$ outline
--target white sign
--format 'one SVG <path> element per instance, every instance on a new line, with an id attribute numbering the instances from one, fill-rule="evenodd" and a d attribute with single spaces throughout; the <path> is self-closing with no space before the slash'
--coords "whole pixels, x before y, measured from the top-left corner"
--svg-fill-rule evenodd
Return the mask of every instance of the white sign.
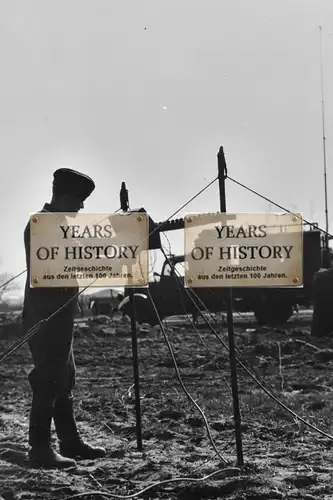
<path id="1" fill-rule="evenodd" d="M 147 213 L 125 213 L 121 214 L 99 213 L 38 213 L 30 217 L 30 259 L 31 287 L 84 287 L 90 284 L 95 287 L 116 286 L 144 286 L 148 284 L 148 235 L 149 225 Z"/>
<path id="2" fill-rule="evenodd" d="M 185 286 L 190 287 L 260 287 L 303 286 L 303 247 L 302 214 L 275 214 L 271 213 L 251 214 L 246 213 L 234 214 L 217 213 L 215 214 L 193 214 L 185 216 Z"/>

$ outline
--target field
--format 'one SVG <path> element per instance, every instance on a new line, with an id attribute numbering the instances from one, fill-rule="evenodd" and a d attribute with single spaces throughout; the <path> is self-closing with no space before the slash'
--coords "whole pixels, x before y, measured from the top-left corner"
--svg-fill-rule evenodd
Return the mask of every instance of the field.
<path id="1" fill-rule="evenodd" d="M 181 477 L 201 478 L 215 472 L 220 472 L 204 481 L 190 482 L 170 482 L 157 486 L 134 498 L 197 500 L 202 499 L 257 500 L 282 499 L 333 499 L 333 439 L 305 426 L 270 398 L 241 366 L 237 366 L 242 422 L 243 453 L 245 465 L 243 470 L 227 470 L 236 465 L 236 454 L 228 353 L 210 330 L 201 325 L 197 333 L 186 323 L 166 323 L 166 331 L 175 355 L 183 383 L 207 418 L 212 438 L 218 450 L 228 464 L 227 469 L 212 447 L 202 415 L 183 393 L 164 336 L 159 328 L 142 327 L 138 335 L 140 369 L 143 451 L 137 451 L 130 326 L 119 318 L 100 317 L 78 321 L 76 327 L 75 351 L 78 375 L 75 393 L 77 420 L 84 437 L 91 442 L 106 446 L 107 457 L 96 461 L 80 461 L 76 469 L 65 471 L 36 470 L 29 467 L 27 460 L 28 415 L 31 395 L 27 375 L 31 367 L 30 355 L 26 345 L 0 365 L 1 400 L 0 405 L 0 499 L 5 500 L 56 500 L 74 498 L 91 499 L 118 498 L 134 494 L 156 482 Z M 309 323 L 294 320 L 281 328 L 257 328 L 249 319 L 235 324 L 235 335 L 239 356 L 247 367 L 251 365 L 263 381 L 285 405 L 327 434 L 332 435 L 333 383 L 333 341 L 311 339 Z M 1 352 L 16 339 L 4 326 L 0 338 Z M 215 326 L 221 338 L 228 345 L 225 327 Z M 97 494 L 101 489 L 114 497 Z"/>

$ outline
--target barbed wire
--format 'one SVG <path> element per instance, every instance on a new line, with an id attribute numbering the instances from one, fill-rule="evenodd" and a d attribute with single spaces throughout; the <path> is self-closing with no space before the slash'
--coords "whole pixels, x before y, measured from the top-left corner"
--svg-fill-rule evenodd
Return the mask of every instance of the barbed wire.
<path id="1" fill-rule="evenodd" d="M 197 197 L 215 182 L 218 180 L 218 176 L 210 182 L 183 205 L 176 211 L 172 214 L 164 221 L 156 226 L 153 230 L 149 235 L 149 236 L 153 235 L 156 231 L 160 230 L 164 225 Z M 226 178 L 238 185 L 251 192 L 257 196 L 274 205 L 288 213 L 294 215 L 294 212 L 288 209 L 268 198 L 244 184 L 234 179 L 227 174 Z M 11 282 L 26 272 L 28 271 L 26 269 L 16 275 L 6 282 L 0 285 L 0 289 L 4 287 Z M 321 232 L 333 238 L 333 235 L 327 232 L 318 225 L 316 228 Z M 305 223 L 311 226 L 315 225 L 303 218 L 302 219 Z M 113 213 L 119 212 L 121 210 L 119 209 Z M 102 218 L 100 222 L 101 222 L 106 218 Z M 52 211 L 48 213 L 53 213 Z"/>
<path id="2" fill-rule="evenodd" d="M 15 346 L 11 346 L 7 351 L 0 356 L 0 362 L 6 359 L 38 331 L 39 327 L 46 324 L 50 319 L 56 315 L 73 300 L 75 299 L 94 282 L 90 283 L 83 289 L 47 318 L 42 320 L 35 325 L 17 342 Z M 170 352 L 179 381 L 185 393 L 201 414 L 205 422 L 207 429 L 209 438 L 214 450 L 221 460 L 227 465 L 227 461 L 221 454 L 216 447 L 215 443 L 211 435 L 209 425 L 205 416 L 199 405 L 195 402 L 187 390 L 181 378 L 171 345 L 165 331 L 160 316 L 159 318 L 160 325 Z M 202 478 L 177 478 L 160 482 L 150 486 L 139 492 L 132 495 L 126 496 L 113 495 L 112 493 L 97 491 L 99 492 L 91 492 L 75 495 L 68 498 L 76 498 L 89 495 L 103 495 L 107 497 L 129 499 L 138 496 L 156 486 L 171 482 L 196 481 L 203 481 L 221 472 L 222 471 L 218 471 Z M 232 467 L 224 470 L 224 472 L 234 471 L 239 473 L 241 469 Z M 150 296 L 153 305 L 158 316 L 158 313 L 155 304 Z M 175 212 L 170 218 L 174 216 L 177 212 Z M 187 205 L 185 204 L 180 210 Z"/>
<path id="3" fill-rule="evenodd" d="M 225 179 L 228 179 L 234 183 L 240 186 L 259 197 L 283 210 L 288 213 L 294 215 L 294 212 L 275 202 L 257 191 L 238 181 L 234 179 L 227 174 Z M 321 228 L 319 226 L 315 226 L 319 231 L 332 238 L 333 238 L 333 235 Z M 315 225 L 302 217 L 302 220 L 307 224 L 311 226 Z"/>
<path id="4" fill-rule="evenodd" d="M 263 391 L 281 407 L 286 411 L 291 414 L 294 418 L 300 421 L 305 425 L 327 438 L 333 441 L 333 436 L 323 431 L 304 419 L 299 415 L 294 412 L 275 396 L 272 391 L 264 386 L 257 376 L 252 374 L 250 370 L 248 369 L 240 358 L 240 356 L 236 356 L 236 360 L 254 381 L 260 386 Z M 226 344 L 220 337 L 216 331 L 204 315 L 198 306 L 186 287 L 184 287 L 185 292 L 187 293 L 193 304 L 204 321 L 211 330 L 218 340 L 229 353 L 229 348 Z M 211 314 L 208 309 L 203 302 L 194 291 L 192 288 L 191 291 L 198 301 L 205 306 L 205 309 L 208 314 Z M 184 286 L 182 279 L 177 277 L 177 279 L 180 279 L 180 283 Z M 164 251 L 165 258 L 169 260 L 167 256 Z"/>
<path id="5" fill-rule="evenodd" d="M 0 355 L 0 363 L 6 359 L 12 354 L 28 340 L 34 336 L 37 332 L 42 323 L 49 320 L 45 319 L 37 323 L 31 328 L 26 333 L 26 334 L 8 348 L 2 353 Z M 203 188 L 189 199 L 188 201 L 172 214 L 171 214 L 169 218 L 160 225 L 161 226 L 166 222 L 177 214 L 182 209 L 189 204 L 197 197 L 215 182 L 218 178 L 217 176 Z M 97 280 L 95 279 L 80 291 L 74 296 L 65 304 L 56 310 L 51 316 L 54 316 L 64 307 L 69 303 L 76 299 Z M 157 227 L 149 233 L 148 238 L 159 228 Z M 121 209 L 117 209 L 115 213 L 119 212 Z M 14 277 L 12 280 L 16 278 Z M 101 219 L 104 220 L 105 218 Z"/>
<path id="6" fill-rule="evenodd" d="M 107 498 L 115 498 L 125 500 L 130 500 L 139 496 L 156 487 L 171 483 L 180 482 L 200 482 L 205 481 L 215 476 L 220 475 L 224 476 L 232 472 L 241 472 L 240 468 L 231 467 L 227 468 L 213 472 L 201 478 L 181 477 L 179 478 L 169 479 L 157 482 L 131 495 L 124 496 L 110 493 L 102 490 L 98 491 L 85 492 L 76 494 L 65 498 L 62 500 L 73 500 L 77 498 L 81 498 L 87 496 L 104 496 Z"/>
<path id="7" fill-rule="evenodd" d="M 228 466 L 228 461 L 222 456 L 218 450 L 212 437 L 210 429 L 209 424 L 205 415 L 200 407 L 192 397 L 187 390 L 182 380 L 172 347 L 166 332 L 160 316 L 154 301 L 148 287 L 147 292 L 156 315 L 158 320 L 159 325 L 170 353 L 179 382 L 184 392 L 190 401 L 196 408 L 199 412 L 203 418 L 207 431 L 210 442 L 219 458 Z"/>
<path id="8" fill-rule="evenodd" d="M 185 203 L 177 210 L 173 213 L 164 221 L 158 225 L 150 232 L 148 236 L 150 237 L 171 219 L 176 215 L 184 208 L 189 204 L 207 189 L 215 182 L 218 180 L 218 176 L 215 178 L 207 184 L 198 192 L 194 195 Z M 13 281 L 14 280 L 26 272 L 27 272 L 27 268 L 13 277 L 12 277 L 9 282 Z M 6 286 L 7 282 L 4 284 L 0 285 L 0 289 Z M 121 209 L 117 209 L 114 213 L 118 213 Z M 100 222 L 101 222 L 106 219 L 105 218 L 105 217 L 99 221 Z M 55 213 L 53 212 L 47 212 L 50 213 Z"/>
<path id="9" fill-rule="evenodd" d="M 70 500 L 84 496 L 101 495 L 112 498 L 132 499 L 157 486 L 172 482 L 185 482 L 183 481 L 197 482 L 206 480 L 218 474 L 229 471 L 239 472 L 240 468 L 229 468 L 221 471 L 214 472 L 202 478 L 176 478 L 156 483 L 134 494 L 125 496 L 117 495 L 102 491 L 81 493 L 66 498 L 65 500 Z M 280 401 L 264 387 L 242 362 L 237 356 L 237 360 L 258 385 L 272 398 L 281 406 L 299 420 L 321 434 L 333 440 L 333 437 L 317 428 L 304 420 Z M 69 303 L 76 298 L 85 290 L 91 286 L 92 282 L 87 285 L 84 289 L 80 291 L 65 304 L 59 308 L 47 318 L 42 320 L 31 328 L 23 338 L 19 342 L 18 346 L 11 350 L 7 357 L 14 352 L 20 346 L 25 342 L 29 333 L 30 337 L 35 334 L 41 324 L 47 323 L 50 319 L 56 315 Z M 156 231 L 160 229 L 163 225 L 198 196 L 218 179 L 217 177 L 212 181 L 175 212 L 165 221 L 157 226 L 149 235 L 150 236 Z M 224 343 L 215 330 L 203 315 L 200 309 L 190 295 L 190 297 L 199 313 L 222 345 L 229 351 L 228 346 Z M 167 335 L 165 338 L 175 365 L 176 371 L 179 376 L 180 383 L 182 384 L 181 378 L 173 354 L 172 347 L 168 341 Z M 162 332 L 165 332 L 161 319 L 148 289 L 148 293 L 152 301 L 155 311 L 158 316 Z M 206 422 L 206 418 L 199 406 L 193 400 L 185 388 L 185 392 L 201 413 Z M 27 271 L 25 270 L 9 280 L 9 283 Z M 243 185 L 247 189 L 253 192 L 264 199 L 270 201 L 269 199 L 257 193 Z M 214 449 L 221 459 L 225 460 L 214 447 Z M 286 211 L 291 212 L 272 202 L 270 202 Z M 0 362 L 4 359 L 3 354 L 0 358 Z M 231 180 L 237 183 L 234 179 L 227 177 Z M 189 293 L 187 289 L 185 288 L 186 292 Z M 209 425 L 207 429 L 209 433 Z"/>
<path id="10" fill-rule="evenodd" d="M 1 289 L 5 287 L 14 280 L 22 275 L 27 272 L 27 269 L 24 270 L 18 274 L 16 276 L 12 277 L 5 282 L 0 285 L 0 289 Z"/>
<path id="11" fill-rule="evenodd" d="M 54 312 L 46 318 L 42 319 L 33 326 L 21 337 L 2 353 L 0 355 L 0 363 L 6 359 L 25 343 L 35 335 L 40 327 L 44 325 L 50 321 L 54 317 L 59 314 L 61 310 L 65 308 L 95 282 L 96 282 L 98 278 L 94 280 L 83 288 L 83 289 L 78 292 L 65 303 L 61 306 Z"/>
<path id="12" fill-rule="evenodd" d="M 182 278 L 183 278 L 175 267 L 175 273 L 178 274 L 178 277 L 176 276 L 178 283 L 179 290 L 184 289 L 187 294 L 191 293 L 195 296 L 197 300 L 202 306 L 205 312 L 217 326 L 220 326 L 216 318 L 209 310 L 205 304 L 192 288 L 187 289 L 184 285 Z M 246 362 L 250 368 L 263 385 L 266 385 L 269 390 L 271 389 L 264 379 L 261 378 L 258 374 L 255 368 L 247 360 L 242 362 Z M 216 292 L 215 292 L 210 288 L 206 288 L 207 291 L 217 296 Z M 241 358 L 241 353 L 239 349 L 235 345 L 235 350 Z M 228 336 L 227 332 L 221 329 L 221 333 L 227 338 Z M 193 303 L 193 299 L 191 296 L 190 299 Z M 179 263 L 182 265 L 184 263 Z M 165 246 L 164 249 L 165 251 Z"/>
<path id="13" fill-rule="evenodd" d="M 197 328 L 193 321 L 189 316 L 188 318 L 187 318 L 191 326 L 197 335 L 209 354 L 214 358 L 214 355 Z M 222 371 L 214 359 L 213 361 L 215 366 L 217 370 L 220 374 L 222 379 L 227 387 L 230 394 L 232 397 L 232 390 Z M 181 295 L 180 296 L 180 302 L 185 315 L 187 316 L 188 314 L 184 305 L 183 302 Z M 168 320 L 165 320 L 166 324 L 168 324 Z M 180 286 L 178 289 L 180 290 Z"/>

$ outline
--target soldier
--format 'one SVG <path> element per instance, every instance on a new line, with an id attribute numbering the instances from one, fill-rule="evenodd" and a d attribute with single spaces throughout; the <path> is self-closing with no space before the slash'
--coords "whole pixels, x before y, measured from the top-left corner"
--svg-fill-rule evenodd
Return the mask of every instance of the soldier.
<path id="1" fill-rule="evenodd" d="M 76 371 L 73 353 L 73 327 L 78 299 L 74 299 L 48 322 L 40 328 L 28 343 L 32 355 L 34 366 L 28 377 L 33 393 L 29 427 L 29 457 L 33 466 L 48 468 L 68 468 L 76 465 L 75 457 L 90 459 L 105 456 L 105 449 L 92 446 L 84 442 L 77 428 L 73 408 L 73 399 L 72 390 L 75 385 L 75 375 Z M 31 328 L 39 321 L 48 317 L 77 294 L 79 289 L 74 287 L 66 288 L 30 288 L 30 227 L 28 222 L 24 232 L 27 272 L 23 313 L 23 326 L 25 331 Z M 70 169 L 58 169 L 54 174 L 52 202 L 45 204 L 41 212 L 71 212 L 76 213 L 83 208 L 83 203 L 96 187 L 90 177 Z M 51 447 L 51 427 L 52 417 L 60 444 L 60 455 Z"/>
<path id="2" fill-rule="evenodd" d="M 320 338 L 328 336 L 333 330 L 333 323 L 331 311 L 332 305 L 333 277 L 333 268 L 328 269 L 324 268 L 320 268 L 314 275 L 313 280 L 314 299 L 311 332 L 311 336 Z"/>

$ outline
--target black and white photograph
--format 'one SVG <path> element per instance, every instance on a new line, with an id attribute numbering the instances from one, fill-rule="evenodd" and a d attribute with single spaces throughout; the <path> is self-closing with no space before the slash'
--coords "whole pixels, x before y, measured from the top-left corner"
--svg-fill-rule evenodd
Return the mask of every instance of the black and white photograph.
<path id="1" fill-rule="evenodd" d="M 333 202 L 333 1 L 325 0 L 0 0 L 0 500 L 223 500 L 333 500 Z"/>

